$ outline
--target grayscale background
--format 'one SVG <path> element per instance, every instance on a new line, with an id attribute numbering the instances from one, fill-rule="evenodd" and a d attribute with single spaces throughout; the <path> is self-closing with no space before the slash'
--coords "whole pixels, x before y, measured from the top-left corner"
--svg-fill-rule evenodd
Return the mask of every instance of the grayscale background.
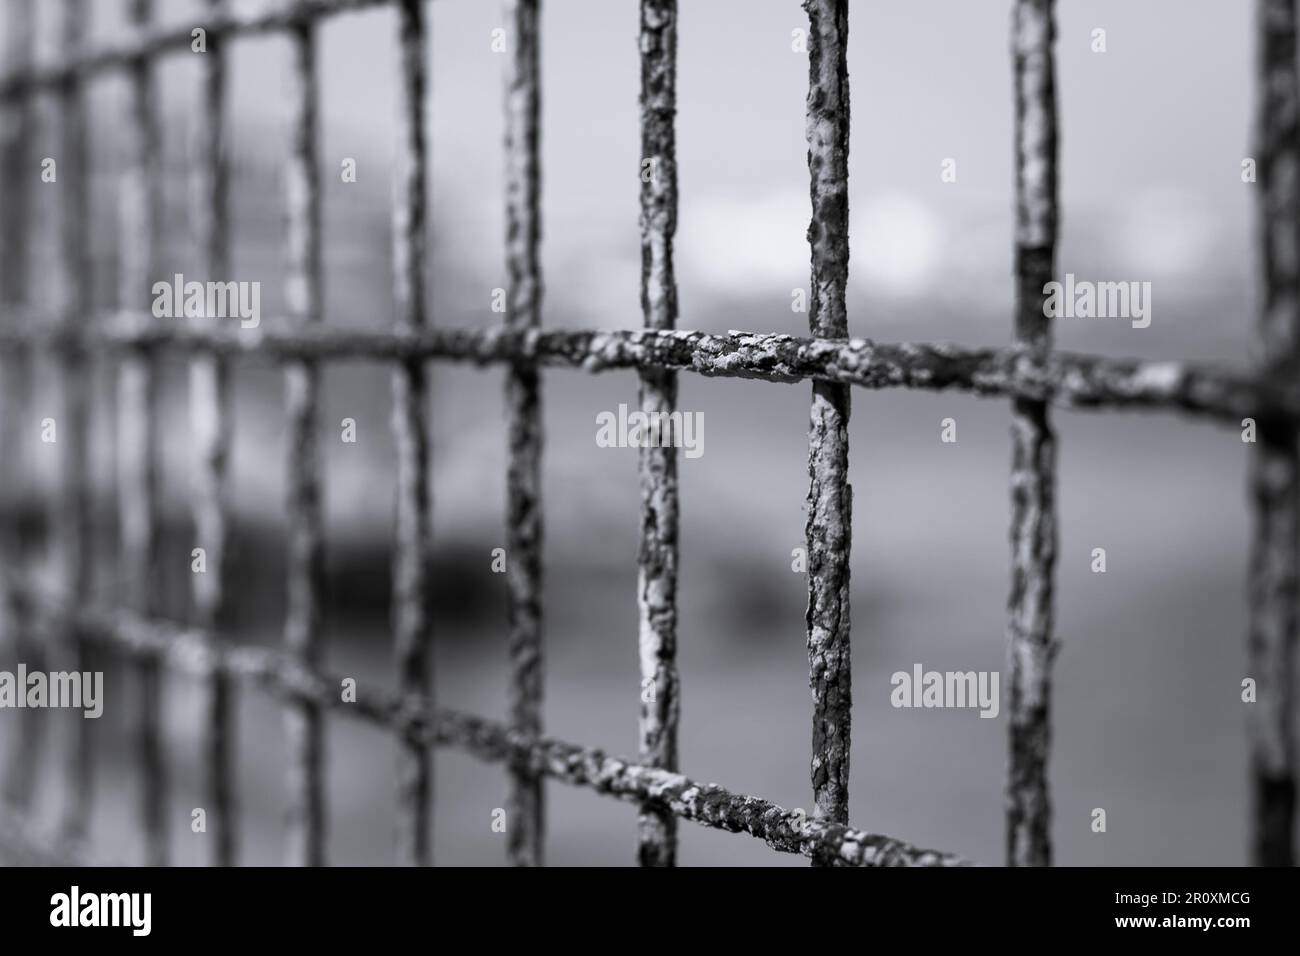
<path id="1" fill-rule="evenodd" d="M 1236 430 L 1159 415 L 1059 412 L 1059 603 L 1051 772 L 1059 864 L 1245 864 L 1247 776 L 1243 704 L 1247 542 L 1246 448 Z M 968 711 L 891 709 L 889 675 L 899 669 L 1002 670 L 1009 572 L 1008 404 L 958 395 L 855 392 L 851 434 L 854 714 L 850 817 L 855 826 L 992 864 L 1002 860 L 1007 684 L 998 721 Z M 1057 345 L 1105 354 L 1216 360 L 1242 368 L 1254 359 L 1253 189 L 1239 175 L 1250 145 L 1251 8 L 1238 0 L 1061 0 L 1058 13 L 1062 234 L 1057 270 L 1086 278 L 1153 282 L 1153 321 L 1059 319 Z M 856 337 L 1004 345 L 1012 331 L 1012 105 L 1007 0 L 854 0 L 851 6 L 850 329 Z M 809 387 L 682 377 L 680 407 L 704 413 L 704 457 L 681 460 L 681 771 L 792 807 L 809 807 L 810 698 L 804 628 L 805 577 L 790 570 L 791 549 L 803 544 Z M 679 23 L 679 278 L 682 328 L 807 333 L 807 315 L 791 313 L 791 290 L 807 285 L 806 55 L 791 51 L 791 31 L 808 25 L 796 0 L 682 0 Z M 595 446 L 595 415 L 636 401 L 635 373 L 545 372 L 545 725 L 549 735 L 634 756 L 637 744 L 636 451 Z M 542 18 L 544 325 L 567 328 L 640 326 L 636 0 L 545 0 Z M 505 712 L 505 579 L 490 572 L 490 550 L 503 544 L 505 442 L 501 372 L 434 365 L 432 481 L 437 575 L 434 666 L 439 703 L 500 718 Z M 490 290 L 504 284 L 502 69 L 488 44 L 501 15 L 496 2 L 443 0 L 431 5 L 432 323 L 491 326 Z M 320 30 L 327 322 L 382 328 L 391 321 L 389 211 L 396 82 L 394 13 L 382 10 L 331 18 Z M 387 618 L 393 470 L 388 377 L 378 365 L 330 365 L 322 384 L 328 561 L 327 666 L 343 674 L 393 680 Z M 277 643 L 282 615 L 283 379 L 265 361 L 236 372 L 230 636 L 243 643 Z M 231 62 L 233 279 L 262 281 L 264 315 L 282 308 L 286 40 L 239 40 Z M 393 859 L 392 735 L 334 714 L 328 721 L 330 861 L 384 865 Z M 238 748 L 241 863 L 280 863 L 285 761 L 279 706 L 254 691 L 241 693 Z M 439 864 L 502 865 L 506 847 L 489 823 L 506 796 L 503 769 L 445 750 L 435 755 L 435 859 Z M 548 782 L 548 864 L 634 864 L 635 806 Z M 134 712 L 120 669 L 110 673 L 92 841 L 108 855 L 137 858 L 136 772 L 126 739 Z M 168 612 L 187 614 L 190 467 L 184 365 L 166 367 L 163 428 Z M 116 200 L 125 81 L 110 77 L 93 91 L 95 299 L 114 303 Z M 169 677 L 165 699 L 176 861 L 208 859 L 187 811 L 200 804 L 200 688 Z M 194 63 L 180 52 L 163 65 L 169 274 L 197 260 L 187 237 L 185 175 Z M 681 863 L 806 866 L 751 839 L 682 823 Z M 113 542 L 111 364 L 103 363 L 96 443 L 104 547 Z M 54 249 L 53 192 L 38 190 L 31 264 L 38 286 Z M 118 3 L 95 2 L 92 41 L 120 30 Z M 63 803 L 56 773 L 47 772 L 40 793 L 50 821 Z M 158 14 L 185 23 L 198 3 L 168 0 Z M 111 596 L 116 564 L 105 550 L 98 586 Z M 51 480 L 58 463 L 34 437 L 32 453 Z M 337 441 L 342 417 L 358 420 L 358 444 Z M 1108 549 L 1108 573 L 1089 572 L 1092 548 Z M 55 5 L 39 4 L 49 57 Z M 1107 809 L 1108 833 L 1090 833 L 1091 808 Z M 958 443 L 939 442 L 942 418 L 958 420 Z M 342 158 L 357 159 L 359 182 L 340 182 Z M 1092 28 L 1107 29 L 1108 53 L 1090 52 Z M 941 161 L 957 159 L 958 183 L 940 182 Z"/>

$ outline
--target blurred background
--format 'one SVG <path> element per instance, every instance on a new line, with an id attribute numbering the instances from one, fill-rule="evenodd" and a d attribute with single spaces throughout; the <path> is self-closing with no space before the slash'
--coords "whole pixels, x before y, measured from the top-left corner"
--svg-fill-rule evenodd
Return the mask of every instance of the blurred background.
<path id="1" fill-rule="evenodd" d="M 1059 864 L 1244 864 L 1247 800 L 1243 680 L 1247 558 L 1246 451 L 1237 430 L 1161 415 L 1058 413 L 1060 534 L 1053 761 L 1054 836 Z M 888 677 L 896 670 L 1003 670 L 1008 564 L 1010 427 L 1006 403 L 958 395 L 855 392 L 852 424 L 854 703 L 851 817 L 854 825 L 993 864 L 1002 862 L 1007 683 L 997 721 L 963 710 L 893 710 Z M 1116 320 L 1058 320 L 1058 346 L 1107 354 L 1214 360 L 1241 367 L 1254 360 L 1253 187 L 1240 179 L 1251 137 L 1251 7 L 1234 0 L 1060 0 L 1057 54 L 1061 124 L 1062 275 L 1153 282 L 1151 328 Z M 852 0 L 849 59 L 852 86 L 850 324 L 853 336 L 1003 345 L 1011 335 L 1013 186 L 1009 0 Z M 681 460 L 681 771 L 792 807 L 809 807 L 810 699 L 804 625 L 805 576 L 791 571 L 791 550 L 803 544 L 809 387 L 683 377 L 680 407 L 705 413 L 704 456 Z M 679 25 L 680 327 L 807 333 L 790 297 L 808 284 L 807 57 L 790 46 L 807 19 L 795 0 L 682 0 Z M 545 373 L 546 728 L 549 735 L 635 756 L 639 684 L 636 634 L 637 450 L 596 447 L 595 415 L 637 400 L 635 373 Z M 638 4 L 633 0 L 546 0 L 542 16 L 544 325 L 567 328 L 639 326 Z M 436 549 L 435 685 L 440 705 L 505 716 L 505 581 L 489 565 L 503 538 L 505 443 L 501 372 L 435 365 L 432 378 L 432 479 Z M 431 320 L 438 325 L 493 326 L 492 288 L 504 286 L 502 56 L 490 50 L 498 4 L 443 0 L 430 5 Z M 395 106 L 395 15 L 384 9 L 331 18 L 319 31 L 327 322 L 380 329 L 392 322 L 389 205 Z M 388 377 L 379 366 L 343 364 L 324 371 L 322 418 L 327 527 L 329 670 L 388 683 L 394 677 L 387 621 L 393 497 Z M 236 371 L 230 636 L 238 642 L 276 644 L 283 614 L 284 433 L 281 373 L 264 361 Z M 236 41 L 230 59 L 231 279 L 261 281 L 264 316 L 282 309 L 287 41 L 271 37 Z M 380 730 L 333 715 L 329 722 L 330 861 L 380 865 L 393 859 L 393 744 Z M 238 735 L 241 863 L 280 862 L 285 760 L 279 707 L 251 691 L 241 696 Z M 435 857 L 440 864 L 501 865 L 506 849 L 490 818 L 506 796 L 503 770 L 445 750 L 436 754 Z M 550 864 L 627 865 L 635 862 L 635 807 L 550 783 L 547 856 Z M 183 363 L 165 366 L 163 421 L 166 514 L 164 599 L 175 618 L 187 615 L 191 461 Z M 106 855 L 138 857 L 129 681 L 109 673 L 93 839 Z M 124 79 L 97 79 L 92 92 L 95 301 L 113 305 Z M 193 54 L 176 52 L 156 72 L 163 94 L 168 277 L 196 262 L 186 216 L 187 143 L 196 94 Z M 190 808 L 201 805 L 200 687 L 174 677 L 165 697 L 176 861 L 206 861 L 205 836 L 189 832 Z M 112 363 L 101 362 L 95 435 L 104 596 L 114 592 Z M 807 865 L 752 839 L 682 824 L 682 864 Z M 28 258 L 37 297 L 54 253 L 57 193 L 39 186 Z M 96 0 L 90 42 L 119 35 L 123 4 Z M 55 4 L 39 4 L 41 61 L 54 56 Z M 39 794 L 48 821 L 63 804 L 58 775 L 45 772 Z M 33 426 L 30 453 L 47 483 L 59 465 Z M 194 0 L 159 3 L 164 22 L 197 23 Z M 49 104 L 43 104 L 39 156 L 53 155 Z M 940 443 L 940 419 L 957 419 L 958 443 Z M 1090 832 L 1092 807 L 1107 809 L 1108 833 Z M 1094 547 L 1108 550 L 1107 574 L 1089 572 Z M 357 420 L 357 444 L 338 440 L 343 417 Z M 343 159 L 357 160 L 357 182 L 340 181 Z M 1092 52 L 1093 29 L 1106 29 L 1106 53 Z M 35 412 L 54 399 L 42 374 Z M 957 182 L 940 181 L 947 158 L 957 160 Z M 0 739 L 12 733 L 12 712 L 0 712 Z"/>

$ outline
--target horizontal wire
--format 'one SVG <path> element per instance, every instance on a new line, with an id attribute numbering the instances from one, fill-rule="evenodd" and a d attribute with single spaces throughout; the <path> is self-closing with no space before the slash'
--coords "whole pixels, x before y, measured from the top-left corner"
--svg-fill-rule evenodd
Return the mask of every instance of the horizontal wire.
<path id="1" fill-rule="evenodd" d="M 169 52 L 191 48 L 194 41 L 193 30 L 203 28 L 207 39 L 287 31 L 342 13 L 394 5 L 397 0 L 305 0 L 289 7 L 273 3 L 258 9 L 242 11 L 228 8 L 218 14 L 197 14 L 187 23 L 150 29 L 111 43 L 105 43 L 78 55 L 16 71 L 0 79 L 0 98 L 12 97 L 21 93 L 56 87 L 64 83 L 157 57 Z"/>
<path id="2" fill-rule="evenodd" d="M 702 375 L 790 383 L 808 380 L 840 382 L 869 389 L 901 388 L 936 391 L 962 391 L 985 397 L 1019 397 L 1076 409 L 1171 410 L 1235 425 L 1249 416 L 1281 423 L 1300 423 L 1300 386 L 1262 373 L 1234 370 L 1207 363 L 1109 357 L 1061 351 L 1038 357 L 1023 347 L 975 348 L 945 343 L 876 343 L 866 339 L 817 340 L 788 335 L 735 332 L 719 334 L 680 330 L 565 331 L 429 327 L 409 330 L 294 330 L 282 319 L 265 319 L 255 328 L 213 328 L 201 323 L 157 323 L 138 313 L 108 313 L 86 326 L 39 321 L 0 331 L 0 349 L 100 347 L 114 349 L 162 347 L 184 351 L 333 361 L 356 360 L 403 361 L 436 359 L 480 364 L 523 363 L 594 371 L 658 368 L 691 371 Z"/>
<path id="3" fill-rule="evenodd" d="M 400 732 L 421 745 L 453 747 L 486 762 L 506 764 L 637 804 L 652 800 L 678 817 L 713 828 L 750 834 L 777 850 L 828 860 L 838 866 L 968 866 L 962 858 L 946 852 L 919 848 L 899 840 L 842 825 L 817 821 L 800 810 L 788 810 L 769 801 L 607 755 L 602 750 L 524 734 L 501 722 L 432 706 L 424 696 L 397 694 L 357 683 L 354 700 L 343 701 L 342 678 L 303 666 L 278 649 L 237 646 L 202 629 L 188 628 L 118 609 L 88 607 L 72 612 L 51 595 L 14 580 L 10 586 L 26 595 L 46 626 L 70 625 L 85 639 L 128 656 L 158 656 L 169 670 L 204 679 L 219 671 L 238 681 L 259 686 L 274 695 L 348 713 Z"/>

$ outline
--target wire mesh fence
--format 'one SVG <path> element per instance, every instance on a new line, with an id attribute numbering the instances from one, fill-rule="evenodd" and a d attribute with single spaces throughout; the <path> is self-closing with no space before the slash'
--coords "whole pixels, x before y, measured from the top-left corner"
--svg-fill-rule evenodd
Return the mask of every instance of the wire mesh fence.
<path id="1" fill-rule="evenodd" d="M 676 0 L 640 0 L 642 329 L 608 332 L 542 327 L 540 0 L 506 0 L 506 321 L 489 331 L 438 327 L 426 316 L 428 31 L 425 0 L 302 0 L 251 14 L 208 0 L 201 23 L 156 27 L 152 0 L 125 0 L 132 33 L 114 45 L 87 46 L 85 0 L 60 0 L 60 59 L 33 63 L 34 0 L 8 0 L 7 72 L 0 82 L 3 244 L 0 248 L 5 449 L 34 421 L 29 399 L 34 355 L 58 358 L 63 483 L 47 495 L 58 586 L 39 585 L 30 574 L 34 536 L 15 520 L 5 530 L 8 639 L 27 662 L 55 659 L 76 671 L 101 652 L 127 657 L 137 680 L 139 808 L 147 864 L 168 863 L 169 784 L 160 723 L 163 673 L 196 675 L 206 685 L 204 762 L 214 865 L 238 860 L 233 698 L 248 684 L 282 699 L 290 760 L 286 863 L 326 864 L 325 716 L 333 711 L 384 726 L 397 738 L 398 862 L 430 864 L 434 749 L 452 747 L 505 767 L 509 782 L 509 861 L 523 866 L 543 863 L 546 777 L 637 804 L 642 865 L 675 863 L 678 818 L 752 836 L 821 865 L 954 865 L 962 859 L 848 825 L 851 712 L 849 582 L 852 498 L 847 465 L 851 389 L 959 390 L 1012 403 L 1011 578 L 1007 631 L 1011 695 L 1005 839 L 1008 865 L 1051 864 L 1050 744 L 1056 525 L 1056 445 L 1049 408 L 1166 410 L 1221 424 L 1260 423 L 1252 485 L 1256 519 L 1248 648 L 1261 704 L 1252 711 L 1252 858 L 1259 864 L 1291 864 L 1296 771 L 1294 665 L 1300 509 L 1300 390 L 1294 381 L 1300 325 L 1300 125 L 1295 0 L 1259 0 L 1259 161 L 1266 367 L 1245 373 L 1199 363 L 1118 359 L 1053 351 L 1044 295 L 1054 273 L 1058 226 L 1054 0 L 1015 0 L 1012 19 L 1016 179 L 1014 344 L 999 349 L 852 339 L 844 294 L 848 276 L 849 2 L 808 0 L 807 142 L 812 214 L 809 337 L 738 332 L 723 335 L 677 330 Z M 676 449 L 642 447 L 637 598 L 642 687 L 637 763 L 543 736 L 542 367 L 637 370 L 642 412 L 675 411 L 678 373 L 810 384 L 807 641 L 813 706 L 811 770 L 814 815 L 690 779 L 678 771 L 680 680 L 676 658 L 679 525 Z M 166 324 L 150 315 L 142 293 L 158 270 L 161 198 L 156 65 L 161 56 L 202 47 L 189 216 L 204 272 L 223 277 L 230 267 L 230 175 L 225 163 L 229 43 L 245 36 L 275 32 L 290 38 L 291 131 L 285 191 L 286 315 L 255 329 L 234 329 L 207 316 Z M 439 361 L 503 366 L 507 401 L 508 719 L 502 723 L 438 707 L 432 691 L 429 363 Z M 325 17 L 367 7 L 392 7 L 398 41 L 398 165 L 392 210 L 394 321 L 391 331 L 330 330 L 323 320 L 317 27 Z M 322 670 L 323 471 L 318 446 L 321 365 L 360 358 L 391 368 L 397 516 L 392 569 L 392 631 L 399 676 L 396 688 L 362 687 L 344 700 L 341 677 Z M 288 551 L 283 650 L 240 647 L 218 632 L 231 511 L 227 466 L 232 439 L 230 363 L 261 358 L 284 367 Z M 188 357 L 193 444 L 199 467 L 191 508 L 211 573 L 194 576 L 190 623 L 164 621 L 148 586 L 159 556 L 158 357 L 163 350 Z M 87 86 L 121 70 L 129 80 L 129 170 L 123 192 L 120 308 L 106 312 L 88 301 Z M 41 835 L 30 823 L 33 772 L 45 746 L 37 720 L 22 712 L 7 763 L 0 837 L 35 861 L 93 859 L 84 826 L 94 797 L 94 722 L 77 720 L 62 763 L 70 794 L 58 833 Z M 118 362 L 118 550 L 125 583 L 116 607 L 92 599 L 87 363 L 102 354 Z M 59 128 L 59 300 L 51 311 L 33 308 L 19 255 L 32 227 L 25 183 L 40 167 L 32 148 L 35 100 L 53 96 Z M 10 497 L 36 495 L 27 461 L 5 454 Z"/>

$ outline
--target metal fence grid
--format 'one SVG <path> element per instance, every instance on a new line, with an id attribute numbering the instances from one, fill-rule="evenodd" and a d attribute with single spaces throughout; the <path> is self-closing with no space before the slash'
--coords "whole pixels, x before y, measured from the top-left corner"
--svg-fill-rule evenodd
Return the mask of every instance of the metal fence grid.
<path id="1" fill-rule="evenodd" d="M 323 757 L 325 711 L 334 710 L 390 727 L 399 741 L 397 861 L 431 863 L 432 749 L 444 745 L 505 765 L 509 776 L 508 858 L 519 865 L 543 863 L 544 777 L 582 786 L 638 804 L 641 864 L 672 865 L 678 818 L 753 836 L 822 865 L 952 865 L 961 859 L 847 825 L 850 729 L 848 424 L 851 387 L 957 390 L 1012 400 L 1009 772 L 1006 786 L 1007 864 L 1051 863 L 1048 766 L 1056 536 L 1055 443 L 1048 407 L 1171 410 L 1221 424 L 1258 420 L 1251 482 L 1255 517 L 1248 650 L 1259 699 L 1251 714 L 1253 862 L 1291 864 L 1296 772 L 1294 666 L 1300 511 L 1300 387 L 1300 80 L 1297 76 L 1295 0 L 1257 0 L 1259 38 L 1257 139 L 1266 367 L 1245 374 L 1197 363 L 1128 360 L 1054 352 L 1043 304 L 1058 242 L 1054 0 L 1013 0 L 1016 187 L 1014 345 L 980 350 L 941 344 L 881 344 L 850 336 L 844 296 L 848 270 L 848 0 L 808 0 L 811 337 L 680 331 L 672 252 L 676 220 L 676 0 L 640 0 L 642 329 L 613 332 L 543 330 L 539 254 L 539 0 L 504 0 L 509 49 L 506 83 L 507 320 L 489 331 L 434 328 L 425 317 L 427 32 L 424 0 L 301 0 L 252 14 L 209 0 L 203 23 L 154 27 L 152 0 L 126 0 L 133 35 L 113 46 L 86 46 L 87 0 L 61 0 L 60 61 L 33 63 L 34 0 L 7 0 L 9 70 L 0 84 L 0 197 L 5 484 L 16 497 L 34 493 L 20 453 L 30 421 L 31 362 L 37 350 L 58 356 L 64 482 L 48 497 L 60 587 L 44 591 L 22 574 L 32 535 L 16 522 L 5 530 L 8 637 L 31 663 L 57 653 L 72 670 L 103 649 L 129 657 L 138 673 L 139 814 L 147 864 L 166 864 L 167 779 L 159 721 L 162 670 L 195 674 L 207 684 L 205 761 L 212 864 L 235 862 L 233 694 L 251 684 L 282 698 L 291 757 L 287 863 L 324 864 L 327 826 Z M 673 447 L 642 447 L 638 597 L 641 670 L 657 691 L 641 708 L 638 762 L 542 736 L 542 440 L 539 368 L 637 369 L 643 411 L 673 411 L 678 371 L 779 382 L 811 381 L 807 625 L 813 716 L 811 775 L 816 811 L 811 817 L 677 773 L 679 679 L 675 657 L 678 544 L 677 457 Z M 292 145 L 286 185 L 288 315 L 255 330 L 233 330 L 212 320 L 159 324 L 141 296 L 158 261 L 161 203 L 153 64 L 166 53 L 189 50 L 196 25 L 206 30 L 193 158 L 191 220 L 205 272 L 224 277 L 228 267 L 228 174 L 222 159 L 228 42 L 254 33 L 281 32 L 291 38 Z M 431 360 L 504 365 L 508 416 L 507 528 L 510 689 L 506 723 L 440 709 L 431 695 L 429 450 L 426 365 Z M 399 147 L 393 211 L 395 319 L 391 332 L 345 332 L 323 328 L 316 25 L 342 11 L 394 7 L 399 41 Z M 341 701 L 339 677 L 321 672 L 322 479 L 316 442 L 320 363 L 370 358 L 392 366 L 397 498 L 392 605 L 398 687 L 359 687 L 354 703 Z M 288 599 L 283 651 L 239 647 L 215 635 L 228 524 L 229 362 L 257 355 L 282 363 L 287 387 Z M 160 620 L 148 584 L 158 561 L 159 487 L 156 355 L 161 348 L 188 354 L 194 442 L 201 467 L 192 502 L 196 534 L 216 572 L 193 576 L 194 619 L 188 627 Z M 123 184 L 121 307 L 95 313 L 88 299 L 86 85 L 111 70 L 130 77 L 130 169 Z M 95 351 L 118 354 L 121 605 L 103 608 L 90 601 L 87 362 Z M 92 722 L 79 719 L 66 757 L 67 801 L 58 833 L 38 835 L 27 820 L 41 739 L 31 714 L 19 710 L 16 745 L 8 756 L 0 837 L 35 861 L 87 859 L 85 824 L 94 789 Z M 52 316 L 30 309 L 21 249 L 29 232 L 34 100 L 46 94 L 57 102 L 60 198 L 57 304 Z"/>

